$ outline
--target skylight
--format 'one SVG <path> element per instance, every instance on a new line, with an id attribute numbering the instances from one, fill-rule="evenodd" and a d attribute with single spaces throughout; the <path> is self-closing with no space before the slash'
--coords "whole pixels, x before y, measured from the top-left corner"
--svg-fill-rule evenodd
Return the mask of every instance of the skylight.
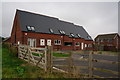
<path id="1" fill-rule="evenodd" d="M 89 39 L 91 39 L 91 37 L 89 36 L 86 37 Z"/>
<path id="2" fill-rule="evenodd" d="M 52 33 L 53 33 L 53 31 L 50 27 L 49 31 Z"/>
<path id="3" fill-rule="evenodd" d="M 32 25 L 31 30 L 33 30 L 34 32 L 35 29 Z"/>
<path id="4" fill-rule="evenodd" d="M 72 33 L 70 33 L 73 38 L 74 36 L 74 34 Z"/>
<path id="5" fill-rule="evenodd" d="M 30 31 L 35 31 L 35 28 L 32 26 L 27 26 L 27 29 Z"/>
<path id="6" fill-rule="evenodd" d="M 26 27 L 28 28 L 26 29 L 31 30 L 31 27 L 29 26 Z"/>
<path id="7" fill-rule="evenodd" d="M 65 31 L 62 31 L 63 34 L 65 34 Z"/>
<path id="8" fill-rule="evenodd" d="M 80 34 L 77 34 L 78 37 L 81 37 Z"/>
<path id="9" fill-rule="evenodd" d="M 65 31 L 61 30 L 59 30 L 60 34 L 65 34 Z"/>

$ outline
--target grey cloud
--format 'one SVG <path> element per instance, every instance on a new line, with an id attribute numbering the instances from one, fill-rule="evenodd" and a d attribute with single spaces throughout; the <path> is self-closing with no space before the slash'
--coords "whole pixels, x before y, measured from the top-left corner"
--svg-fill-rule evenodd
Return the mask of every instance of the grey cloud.
<path id="1" fill-rule="evenodd" d="M 93 39 L 98 34 L 102 33 L 106 33 L 117 32 L 118 30 L 118 6 L 117 2 L 76 2 L 78 3 L 74 2 L 69 3 L 65 2 L 61 2 L 57 3 L 58 2 L 52 3 L 53 2 L 49 3 L 31 3 L 25 2 L 23 3 L 3 3 L 2 7 L 3 25 L 3 30 L 2 36 L 10 36 L 10 34 L 12 27 L 14 17 L 15 13 L 15 10 L 18 9 L 26 10 L 41 14 L 42 14 L 59 18 L 59 19 L 75 23 L 75 24 L 82 25 L 86 30 L 92 37 Z"/>

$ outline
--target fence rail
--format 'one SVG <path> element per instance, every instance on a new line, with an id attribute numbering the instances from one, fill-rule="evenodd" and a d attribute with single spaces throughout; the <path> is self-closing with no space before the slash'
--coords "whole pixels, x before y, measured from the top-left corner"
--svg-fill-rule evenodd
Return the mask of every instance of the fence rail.
<path id="1" fill-rule="evenodd" d="M 49 56 L 52 54 L 48 51 L 50 51 L 49 47 L 43 48 L 37 48 L 29 47 L 25 45 L 19 45 L 18 48 L 18 58 L 22 59 L 28 62 L 29 63 L 31 63 L 37 66 L 43 68 L 46 72 L 49 68 L 49 64 L 48 66 L 50 60 L 52 59 L 52 56 Z"/>
<path id="2" fill-rule="evenodd" d="M 71 64 L 75 67 L 80 67 L 79 68 L 80 70 L 83 69 L 88 69 L 89 73 L 88 72 L 88 77 L 91 78 L 97 76 L 95 77 L 100 77 L 98 76 L 93 74 L 93 71 L 96 71 L 94 70 L 99 71 L 109 73 L 116 75 L 119 75 L 120 73 L 116 71 L 112 71 L 107 69 L 105 69 L 94 67 L 93 62 L 94 62 L 98 63 L 96 62 L 103 63 L 106 65 L 107 64 L 120 64 L 119 62 L 111 61 L 106 60 L 102 60 L 94 59 L 93 55 L 94 53 L 92 50 L 90 53 L 89 51 L 89 55 L 88 58 L 84 58 L 76 59 L 75 60 L 83 61 L 87 61 L 88 63 L 88 65 L 87 66 L 83 66 L 79 65 L 79 66 L 78 65 L 74 65 L 73 63 L 70 63 L 69 65 L 54 65 L 56 67 L 64 67 L 64 68 L 68 66 L 70 66 L 70 65 Z M 71 53 L 70 52 L 70 54 L 71 54 Z M 67 61 L 67 58 L 66 59 Z M 72 68 L 71 67 L 71 69 L 72 69 Z M 73 70 L 74 70 L 74 69 L 73 68 Z M 81 74 L 81 73 L 80 72 L 80 74 Z M 82 72 L 82 74 L 83 74 L 83 73 Z M 101 76 L 101 78 L 102 78 L 102 77 Z"/>
<path id="3" fill-rule="evenodd" d="M 112 74 L 116 75 L 120 74 L 119 72 L 109 70 L 105 69 L 98 68 L 94 67 L 93 62 L 105 63 L 106 65 L 106 63 L 109 64 L 119 64 L 119 62 L 110 61 L 104 60 L 100 60 L 94 59 L 93 55 L 94 53 L 93 51 L 89 52 L 89 54 L 88 58 L 83 58 L 77 59 L 75 60 L 83 61 L 87 61 L 88 63 L 88 65 L 86 66 L 80 66 L 74 65 L 73 61 L 74 59 L 72 58 L 72 53 L 71 51 L 67 52 L 70 56 L 66 58 L 64 58 L 67 62 L 67 64 L 65 65 L 53 65 L 53 60 L 54 62 L 53 58 L 54 59 L 52 54 L 53 52 L 53 48 L 50 46 L 48 46 L 44 48 L 37 48 L 29 47 L 25 45 L 19 45 L 18 48 L 18 53 L 19 51 L 18 56 L 19 58 L 24 60 L 28 62 L 29 63 L 31 63 L 42 68 L 46 71 L 51 72 L 54 70 L 57 70 L 58 71 L 67 73 L 69 76 L 70 77 L 75 76 L 79 74 L 83 74 L 84 73 L 80 73 L 79 70 L 84 69 L 86 69 L 90 72 L 87 74 L 89 78 L 91 78 L 97 76 L 93 74 L 94 69 L 95 70 L 104 72 L 108 73 L 112 73 Z M 56 67 L 64 67 L 68 70 L 64 70 Z"/>

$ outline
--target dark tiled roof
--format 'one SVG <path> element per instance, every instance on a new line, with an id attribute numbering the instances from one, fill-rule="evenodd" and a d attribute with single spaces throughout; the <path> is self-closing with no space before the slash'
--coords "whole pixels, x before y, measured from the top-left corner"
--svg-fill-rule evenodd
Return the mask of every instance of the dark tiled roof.
<path id="1" fill-rule="evenodd" d="M 28 31 L 27 27 L 25 26 L 33 26 L 35 27 L 35 31 L 33 32 L 47 33 L 51 34 L 50 33 L 49 29 L 51 28 L 53 30 L 54 34 L 60 34 L 59 30 L 61 30 L 65 31 L 65 35 L 67 35 L 71 37 L 70 33 L 73 33 L 77 39 L 79 37 L 75 34 L 80 34 L 81 38 L 83 38 L 87 40 L 92 40 L 92 38 L 88 38 L 88 36 L 90 36 L 85 30 L 82 26 L 75 25 L 72 23 L 60 20 L 57 18 L 47 16 L 39 14 L 37 14 L 25 11 L 17 10 L 17 14 L 18 14 L 20 20 L 20 24 L 22 31 Z"/>

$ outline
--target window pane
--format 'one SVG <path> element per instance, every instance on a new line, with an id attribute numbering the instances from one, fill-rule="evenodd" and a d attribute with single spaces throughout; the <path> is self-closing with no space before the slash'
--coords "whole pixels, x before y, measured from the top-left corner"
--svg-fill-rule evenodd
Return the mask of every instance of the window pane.
<path id="1" fill-rule="evenodd" d="M 40 39 L 40 45 L 44 46 L 45 44 L 45 39 Z"/>
<path id="2" fill-rule="evenodd" d="M 64 42 L 64 45 L 67 46 L 72 46 L 72 42 Z"/>

